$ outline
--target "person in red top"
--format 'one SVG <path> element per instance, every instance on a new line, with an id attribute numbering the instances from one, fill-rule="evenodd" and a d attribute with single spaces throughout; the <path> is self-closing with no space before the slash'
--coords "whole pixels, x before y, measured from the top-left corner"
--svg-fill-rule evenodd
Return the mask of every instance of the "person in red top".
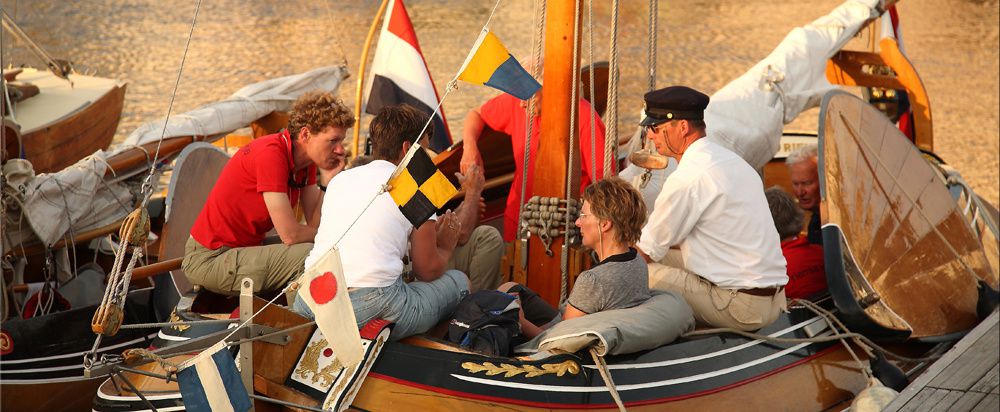
<path id="1" fill-rule="evenodd" d="M 302 273 L 305 259 L 311 249 L 320 219 L 320 211 L 326 184 L 345 166 L 345 150 L 342 142 L 354 121 L 350 111 L 330 92 L 310 92 L 300 97 L 291 109 L 288 129 L 257 139 L 243 147 L 227 162 L 191 230 L 191 236 L 186 244 L 182 268 L 190 281 L 213 292 L 230 295 L 239 294 L 241 278 L 253 278 L 255 292 L 280 290 Z M 265 236 L 273 227 L 282 243 L 264 244 Z M 307 221 L 299 222 L 294 210 L 300 202 Z"/>
<path id="2" fill-rule="evenodd" d="M 827 289 L 822 246 L 811 243 L 806 237 L 800 235 L 805 215 L 788 193 L 778 187 L 771 187 L 764 192 L 777 230 L 781 239 L 781 249 L 786 261 L 789 280 L 785 288 L 785 294 L 788 299 L 806 299 L 814 297 Z"/>
<path id="3" fill-rule="evenodd" d="M 509 242 L 515 239 L 517 232 L 524 159 L 525 135 L 527 119 L 526 112 L 527 102 L 505 93 L 491 99 L 478 108 L 471 111 L 465 118 L 463 130 L 464 151 L 461 161 L 461 169 L 464 174 L 472 164 L 483 166 L 482 156 L 478 148 L 478 140 L 484 126 L 509 134 L 512 139 L 512 145 L 515 164 L 515 172 L 504 215 L 504 240 Z M 579 150 L 582 156 L 581 174 L 580 178 L 581 192 L 590 184 L 604 177 L 603 170 L 605 126 L 590 104 L 581 97 L 578 110 Z M 527 184 L 525 188 L 526 199 L 532 196 L 533 171 L 539 140 L 541 92 L 536 95 L 535 111 L 531 137 L 530 158 Z M 595 119 L 596 162 L 591 144 L 591 119 Z M 616 174 L 617 165 L 612 161 L 612 173 Z"/>

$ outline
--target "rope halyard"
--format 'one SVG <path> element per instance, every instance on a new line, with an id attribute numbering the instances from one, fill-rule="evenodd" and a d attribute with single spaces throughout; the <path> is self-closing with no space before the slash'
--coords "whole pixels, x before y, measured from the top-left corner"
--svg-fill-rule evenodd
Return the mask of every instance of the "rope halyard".
<path id="1" fill-rule="evenodd" d="M 599 355 L 594 347 L 590 347 L 589 351 L 600 374 L 610 394 L 618 408 L 622 412 L 627 411 L 616 388 L 604 359 L 601 355 Z"/>
<path id="2" fill-rule="evenodd" d="M 144 180 L 139 193 L 140 199 L 137 206 L 125 219 L 119 232 L 121 244 L 115 255 L 115 261 L 111 272 L 108 276 L 108 284 L 101 302 L 92 319 L 91 326 L 92 330 L 97 336 L 91 351 L 84 355 L 84 366 L 88 367 L 93 364 L 103 336 L 114 336 L 121 326 L 124 316 L 124 308 L 133 271 L 137 262 L 142 256 L 150 228 L 148 213 L 146 207 L 154 187 L 153 179 L 156 174 L 156 163 L 180 82 L 202 2 L 198 0 L 169 102 L 164 123 L 154 156 L 149 165 L 149 173 Z M 132 255 L 126 267 L 122 269 L 125 256 L 130 251 Z"/>
<path id="3" fill-rule="evenodd" d="M 524 153 L 522 165 L 522 174 L 518 212 L 518 236 L 521 247 L 521 254 L 520 264 L 522 270 L 526 269 L 528 257 L 528 240 L 530 233 L 526 221 L 520 218 L 521 214 L 525 207 L 529 165 L 531 161 L 530 156 L 530 150 L 532 142 L 532 133 L 534 126 L 534 116 L 537 99 L 533 97 L 529 101 L 526 109 L 526 120 Z M 532 61 L 531 74 L 537 81 L 541 76 L 542 47 L 544 32 L 544 18 L 546 11 L 546 0 L 540 0 L 536 9 L 535 22 L 535 35 L 532 39 Z"/>
<path id="4" fill-rule="evenodd" d="M 606 135 L 604 159 L 604 176 L 609 176 L 613 171 L 612 164 L 615 158 L 616 149 L 618 137 L 618 80 L 619 76 L 618 65 L 618 53 L 617 44 L 618 28 L 619 0 L 612 0 L 612 22 L 610 38 L 609 77 L 607 117 L 606 125 L 608 130 Z"/>
<path id="5" fill-rule="evenodd" d="M 565 196 L 569 200 L 576 175 L 574 166 L 576 159 L 578 133 L 577 120 L 580 97 L 578 95 L 579 86 L 580 62 L 579 56 L 580 48 L 580 22 L 581 0 L 577 0 L 575 4 L 574 15 L 571 81 L 570 105 L 568 154 L 567 161 Z M 560 253 L 560 293 L 559 306 L 563 307 L 567 299 L 569 286 L 568 281 L 568 252 L 571 235 L 570 230 L 571 226 L 570 213 L 564 213 L 563 234 L 564 238 Z"/>

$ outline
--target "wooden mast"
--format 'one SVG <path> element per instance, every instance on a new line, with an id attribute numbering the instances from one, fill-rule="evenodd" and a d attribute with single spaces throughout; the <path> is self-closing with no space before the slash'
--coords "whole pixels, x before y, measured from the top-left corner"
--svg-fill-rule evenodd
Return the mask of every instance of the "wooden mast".
<path id="1" fill-rule="evenodd" d="M 353 142 L 352 159 L 360 155 L 360 147 L 361 109 L 363 97 L 365 72 L 366 68 L 371 44 L 375 33 L 387 7 L 388 0 L 382 0 L 381 4 L 367 34 L 360 61 L 355 99 L 355 121 L 353 133 Z"/>
<path id="2" fill-rule="evenodd" d="M 566 198 L 566 182 L 574 175 L 567 175 L 571 105 L 579 103 L 571 101 L 572 89 L 575 85 L 577 62 L 573 62 L 573 51 L 579 41 L 574 32 L 577 9 L 575 0 L 549 0 L 545 16 L 545 66 L 543 80 L 539 139 L 530 143 L 538 146 L 536 158 L 531 160 L 534 166 L 533 178 L 533 195 Z M 546 252 L 546 248 L 536 236 L 529 238 L 527 285 L 548 302 L 555 304 L 559 302 L 561 287 L 561 263 L 560 259 L 563 237 L 557 235 L 550 245 L 551 257 Z M 579 187 L 574 185 L 569 196 L 577 198 Z"/>

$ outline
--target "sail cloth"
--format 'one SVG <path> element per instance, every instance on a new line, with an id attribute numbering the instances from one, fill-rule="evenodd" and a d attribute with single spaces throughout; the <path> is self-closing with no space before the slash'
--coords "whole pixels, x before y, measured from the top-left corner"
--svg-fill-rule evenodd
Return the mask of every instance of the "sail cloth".
<path id="1" fill-rule="evenodd" d="M 542 351 L 553 351 L 575 352 L 594 346 L 600 356 L 625 354 L 652 349 L 672 342 L 695 327 L 695 322 L 691 308 L 680 295 L 674 292 L 651 290 L 651 298 L 639 305 L 631 308 L 603 311 L 559 322 L 531 340 L 515 348 L 515 353 L 530 354 Z"/>
<path id="2" fill-rule="evenodd" d="M 826 15 L 805 26 L 793 29 L 771 53 L 742 75 L 729 83 L 710 97 L 710 103 L 705 112 L 708 138 L 719 143 L 740 155 L 754 168 L 759 170 L 778 152 L 783 126 L 792 121 L 803 111 L 818 106 L 824 94 L 837 88 L 828 82 L 825 75 L 827 60 L 843 47 L 869 19 L 879 16 L 876 7 L 880 0 L 848 0 Z"/>
<path id="3" fill-rule="evenodd" d="M 343 367 L 350 368 L 356 365 L 365 356 L 354 312 L 348 294 L 339 250 L 335 245 L 324 254 L 318 261 L 305 271 L 301 278 L 298 295 L 313 313 L 318 327 L 329 346 L 333 351 L 337 360 Z"/>
<path id="4" fill-rule="evenodd" d="M 457 193 L 457 189 L 436 166 L 419 144 L 413 144 L 403 160 L 391 176 L 388 183 L 390 187 L 389 193 L 405 217 L 417 228 L 430 217 Z"/>
<path id="5" fill-rule="evenodd" d="M 211 136 L 230 132 L 242 127 L 274 111 L 287 111 L 298 97 L 309 91 L 320 90 L 335 92 L 342 81 L 348 74 L 345 66 L 328 66 L 315 69 L 302 73 L 264 81 L 241 88 L 227 99 L 205 105 L 183 114 L 170 116 L 164 138 L 183 136 Z M 117 153 L 133 146 L 158 141 L 163 131 L 164 119 L 143 124 L 131 133 L 112 153 Z"/>
<path id="6" fill-rule="evenodd" d="M 505 92 L 523 100 L 529 99 L 538 91 L 541 86 L 521 65 L 509 52 L 499 39 L 488 29 L 482 31 L 459 72 L 458 79 L 474 84 L 485 85 Z"/>
<path id="7" fill-rule="evenodd" d="M 432 78 L 429 72 L 413 27 L 402 0 L 391 0 L 388 7 L 389 13 L 384 20 L 374 58 L 371 73 L 365 93 L 364 111 L 369 114 L 375 114 L 384 107 L 396 105 L 404 103 L 419 109 L 428 115 L 434 113 L 434 127 L 430 139 L 430 149 L 440 152 L 448 148 L 453 143 L 442 108 L 435 113 L 440 101 Z"/>
<path id="8" fill-rule="evenodd" d="M 132 211 L 136 201 L 126 182 L 107 181 L 104 177 L 107 167 L 107 154 L 99 150 L 93 154 L 58 172 L 34 175 L 29 164 L 23 172 L 17 173 L 14 169 L 27 161 L 8 161 L 4 166 L 4 172 L 9 178 L 3 188 L 5 198 L 11 196 L 17 206 L 8 208 L 10 221 L 3 232 L 3 250 L 9 250 L 37 239 L 48 247 L 64 237 L 112 224 Z"/>
<path id="9" fill-rule="evenodd" d="M 225 412 L 229 411 L 240 412 L 250 410 L 252 406 L 248 393 L 241 380 L 232 354 L 227 350 L 225 341 L 221 341 L 200 353 L 190 360 L 180 365 L 177 379 L 185 409 L 194 412 Z"/>

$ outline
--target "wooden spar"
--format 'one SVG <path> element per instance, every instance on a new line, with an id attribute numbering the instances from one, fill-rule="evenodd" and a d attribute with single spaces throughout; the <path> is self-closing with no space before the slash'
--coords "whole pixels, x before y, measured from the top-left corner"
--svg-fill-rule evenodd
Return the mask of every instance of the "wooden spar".
<path id="1" fill-rule="evenodd" d="M 351 155 L 353 159 L 359 155 L 361 119 L 361 110 L 364 87 L 364 80 L 370 46 L 379 23 L 387 7 L 388 0 L 382 0 L 381 4 L 374 19 L 373 20 L 366 38 L 362 53 L 360 60 L 355 100 L 355 122 L 353 134 L 353 149 Z"/>
<path id="2" fill-rule="evenodd" d="M 530 144 L 538 145 L 536 158 L 530 160 L 535 166 L 533 174 L 533 196 L 577 197 L 578 186 L 571 189 L 573 193 L 566 194 L 567 181 L 573 175 L 567 175 L 571 105 L 579 103 L 571 101 L 572 89 L 575 85 L 577 62 L 573 62 L 573 50 L 579 41 L 574 35 L 574 25 L 577 1 L 571 0 L 548 1 L 545 18 L 545 67 L 541 101 L 540 132 L 538 139 Z M 563 238 L 556 235 L 549 248 L 553 256 L 546 254 L 546 246 L 535 236 L 529 238 L 527 285 L 550 303 L 555 304 L 559 302 L 561 287 L 560 251 L 563 244 Z"/>

